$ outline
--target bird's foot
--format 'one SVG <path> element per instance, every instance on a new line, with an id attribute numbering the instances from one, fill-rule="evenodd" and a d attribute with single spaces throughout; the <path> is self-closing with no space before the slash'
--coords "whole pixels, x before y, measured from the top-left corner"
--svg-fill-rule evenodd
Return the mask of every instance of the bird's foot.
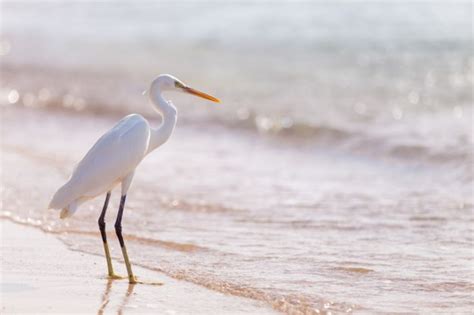
<path id="1" fill-rule="evenodd" d="M 137 281 L 137 277 L 132 275 L 128 277 L 129 279 L 129 283 L 131 284 L 135 284 L 139 283 Z"/>
<path id="2" fill-rule="evenodd" d="M 122 276 L 117 275 L 113 273 L 108 275 L 108 279 L 113 280 L 118 280 L 125 279 L 128 277 Z"/>
<path id="3" fill-rule="evenodd" d="M 129 283 L 132 284 L 142 284 L 151 285 L 160 286 L 164 284 L 165 283 L 158 282 L 154 282 L 139 280 L 138 279 L 136 276 L 129 276 Z"/>

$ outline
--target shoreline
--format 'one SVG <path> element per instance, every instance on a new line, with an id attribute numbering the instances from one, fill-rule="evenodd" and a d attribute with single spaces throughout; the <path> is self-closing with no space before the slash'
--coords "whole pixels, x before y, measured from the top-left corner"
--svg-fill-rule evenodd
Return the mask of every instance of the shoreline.
<path id="1" fill-rule="evenodd" d="M 1 250 L 1 312 L 5 314 L 32 313 L 95 313 L 100 314 L 113 312 L 122 313 L 203 314 L 218 311 L 222 314 L 276 314 L 278 313 L 260 301 L 222 294 L 188 282 L 173 279 L 161 273 L 134 265 L 135 273 L 143 280 L 163 282 L 162 286 L 144 285 L 131 285 L 125 280 L 107 280 L 105 258 L 69 249 L 66 245 L 52 235 L 20 223 L 13 223 L 10 219 L 0 218 L 0 229 L 2 237 Z M 123 263 L 113 259 L 114 266 L 121 275 L 125 273 Z"/>
<path id="2" fill-rule="evenodd" d="M 178 289 L 191 286 L 190 293 L 182 294 L 167 285 L 150 290 L 137 285 L 125 305 L 127 310 L 155 306 L 155 292 L 172 292 L 158 312 L 191 313 L 262 313 L 266 310 L 291 314 L 307 314 L 349 312 L 437 312 L 452 311 L 463 312 L 471 306 L 469 296 L 472 283 L 461 276 L 469 269 L 469 234 L 472 230 L 472 197 L 464 182 L 470 180 L 470 172 L 461 177 L 442 172 L 432 173 L 432 168 L 418 168 L 380 163 L 351 156 L 341 156 L 328 152 L 314 155 L 274 147 L 259 139 L 249 139 L 238 134 L 226 134 L 218 129 L 190 127 L 177 129 L 172 139 L 159 153 L 151 155 L 143 163 L 134 180 L 133 195 L 127 208 L 125 233 L 134 243 L 129 249 L 133 264 L 144 266 L 146 270 L 135 267 L 137 276 L 146 281 L 162 281 L 154 272 L 170 276 Z M 95 198 L 69 221 L 58 220 L 56 211 L 46 211 L 50 196 L 67 177 L 74 164 L 103 132 L 116 122 L 108 117 L 85 117 L 25 108 L 10 107 L 2 111 L 2 156 L 1 215 L 35 226 L 58 239 L 77 257 L 86 256 L 78 266 L 74 257 L 56 268 L 62 284 L 68 278 L 82 288 L 77 295 L 98 311 L 107 292 L 106 267 L 96 221 L 104 198 Z M 127 295 L 127 282 L 112 282 L 106 312 L 116 312 Z M 112 241 L 111 248 L 118 274 L 125 274 L 117 241 Z M 48 253 L 36 252 L 40 260 L 35 269 L 43 271 Z M 24 283 L 30 286 L 38 280 L 23 270 Z M 215 306 L 213 297 L 220 294 L 231 298 Z M 66 255 L 57 244 L 49 251 L 61 257 Z M 88 296 L 90 283 L 84 281 L 84 271 L 92 282 L 93 297 Z M 41 300 L 34 300 L 36 304 L 48 303 L 54 295 L 48 294 Z M 111 207 L 118 208 L 118 193 L 111 197 Z M 393 294 L 379 294 L 381 282 Z M 181 295 L 199 306 L 183 305 Z M 433 242 L 433 236 L 446 244 L 441 248 Z M 404 271 L 413 268 L 413 277 L 405 278 Z M 48 291 L 53 281 L 46 276 Z M 446 255 L 447 248 L 459 254 Z M 67 271 L 83 270 L 72 276 Z M 110 225 L 115 217 L 112 213 L 108 217 Z M 32 245 L 28 244 L 20 251 L 30 250 Z M 353 295 L 347 284 L 360 294 Z M 425 266 L 430 261 L 429 276 Z M 138 304 L 133 299 L 138 291 Z M 417 295 L 421 288 L 426 294 Z M 15 299 L 19 304 L 26 299 Z M 78 290 L 64 285 L 70 291 Z M 72 299 L 67 295 L 62 300 Z"/>

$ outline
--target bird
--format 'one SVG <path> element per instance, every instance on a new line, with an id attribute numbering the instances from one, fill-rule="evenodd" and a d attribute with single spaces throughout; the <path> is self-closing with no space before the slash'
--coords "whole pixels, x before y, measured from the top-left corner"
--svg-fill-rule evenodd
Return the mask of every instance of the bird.
<path id="1" fill-rule="evenodd" d="M 136 168 L 147 155 L 165 143 L 173 133 L 177 121 L 178 111 L 172 102 L 164 97 L 163 92 L 168 91 L 176 91 L 191 94 L 219 104 L 220 100 L 215 97 L 190 87 L 175 77 L 169 74 L 161 74 L 153 80 L 147 91 L 152 105 L 162 119 L 161 123 L 157 128 L 153 128 L 145 118 L 138 114 L 131 114 L 123 118 L 107 132 L 100 137 L 76 166 L 67 182 L 57 190 L 49 204 L 49 209 L 60 209 L 60 218 L 64 219 L 72 216 L 78 209 L 81 204 L 98 196 L 105 194 L 105 201 L 98 219 L 98 223 L 105 254 L 109 279 L 123 279 L 114 272 L 107 240 L 105 217 L 112 191 L 116 186 L 121 185 L 121 199 L 114 227 L 122 252 L 127 271 L 129 283 L 134 284 L 139 282 L 133 273 L 130 261 L 122 234 L 122 220 L 128 191 L 132 182 Z"/>

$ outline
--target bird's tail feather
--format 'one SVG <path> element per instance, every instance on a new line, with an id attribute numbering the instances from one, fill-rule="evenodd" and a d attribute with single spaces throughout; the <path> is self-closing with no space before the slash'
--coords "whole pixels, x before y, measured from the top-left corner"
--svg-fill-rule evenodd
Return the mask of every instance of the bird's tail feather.
<path id="1" fill-rule="evenodd" d="M 71 194 L 68 183 L 66 183 L 66 184 L 59 188 L 57 192 L 54 195 L 48 207 L 50 209 L 61 209 L 65 207 L 72 201 Z"/>
<path id="2" fill-rule="evenodd" d="M 61 219 L 63 219 L 71 217 L 77 210 L 80 204 L 79 200 L 75 200 L 65 207 L 61 209 L 60 216 Z"/>

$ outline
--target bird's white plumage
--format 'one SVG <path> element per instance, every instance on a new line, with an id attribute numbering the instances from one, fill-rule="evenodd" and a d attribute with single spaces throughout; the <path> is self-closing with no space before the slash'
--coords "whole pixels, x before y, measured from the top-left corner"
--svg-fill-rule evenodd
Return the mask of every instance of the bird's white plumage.
<path id="1" fill-rule="evenodd" d="M 150 127 L 147 121 L 141 115 L 133 114 L 125 117 L 100 138 L 77 165 L 67 183 L 57 191 L 50 204 L 50 208 L 62 209 L 66 207 L 75 200 L 78 203 L 76 207 L 81 203 L 97 196 L 110 190 L 125 179 L 137 166 L 145 156 L 148 148 L 150 136 Z"/>
<path id="2" fill-rule="evenodd" d="M 177 118 L 177 111 L 171 102 L 164 99 L 161 93 L 167 90 L 175 90 L 199 96 L 215 102 L 220 102 L 216 98 L 186 86 L 176 78 L 170 75 L 160 75 L 152 82 L 149 91 L 150 98 L 155 109 L 159 112 L 163 119 L 162 124 L 157 129 L 151 128 L 147 120 L 138 114 L 133 114 L 125 117 L 100 138 L 77 165 L 70 178 L 55 194 L 50 203 L 49 208 L 56 209 L 62 209 L 60 217 L 64 218 L 72 215 L 81 203 L 111 190 L 118 184 L 122 184 L 122 196 L 126 194 L 132 180 L 135 169 L 147 154 L 167 141 L 174 129 Z"/>

